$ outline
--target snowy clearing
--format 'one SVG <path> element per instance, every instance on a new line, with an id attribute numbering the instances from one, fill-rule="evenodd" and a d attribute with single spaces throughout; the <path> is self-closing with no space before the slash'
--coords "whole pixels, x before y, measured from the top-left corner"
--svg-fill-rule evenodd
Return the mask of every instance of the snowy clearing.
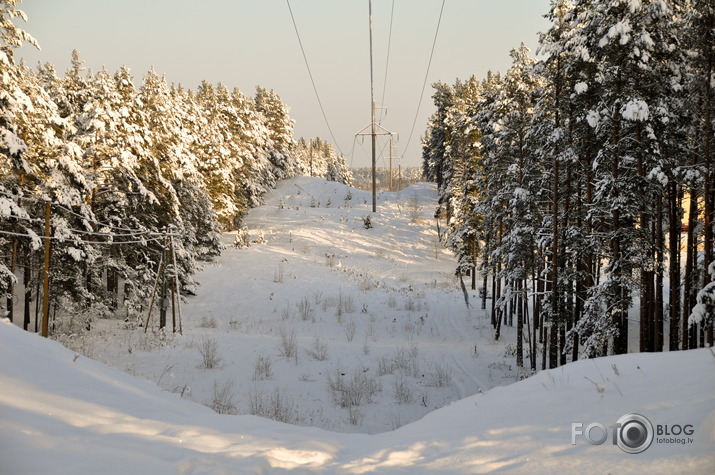
<path id="1" fill-rule="evenodd" d="M 0 473 L 272 473 L 289 470 L 307 473 L 485 473 L 499 471 L 518 473 L 563 473 L 563 468 L 586 473 L 707 473 L 715 463 L 715 355 L 710 349 L 659 354 L 635 354 L 574 363 L 513 383 L 522 376 L 514 364 L 512 328 L 505 327 L 500 341 L 495 341 L 489 321 L 480 309 L 476 291 L 471 293 L 469 310 L 453 273 L 454 258 L 438 244 L 434 220 L 435 192 L 433 185 L 417 184 L 399 193 L 380 194 L 378 214 L 370 215 L 370 193 L 315 178 L 300 177 L 283 182 L 246 220 L 252 245 L 241 250 L 231 247 L 235 234 L 226 234 L 227 250 L 197 276 L 202 285 L 183 307 L 183 335 L 157 333 L 155 319 L 148 333 L 121 320 L 98 320 L 89 336 L 71 341 L 72 351 L 6 324 L 0 325 L 0 356 L 4 362 L 0 381 Z M 655 425 L 693 427 L 692 443 L 654 443 L 646 452 L 631 456 L 612 444 L 591 445 L 581 437 L 572 445 L 572 423 L 611 425 L 628 412 L 643 414 Z M 255 414 L 286 422 L 290 425 L 247 414 Z M 373 228 L 364 229 L 367 215 Z"/>

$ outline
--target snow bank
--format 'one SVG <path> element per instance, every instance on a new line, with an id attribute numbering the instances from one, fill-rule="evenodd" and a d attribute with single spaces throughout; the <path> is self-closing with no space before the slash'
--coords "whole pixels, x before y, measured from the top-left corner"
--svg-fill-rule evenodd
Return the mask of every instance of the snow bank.
<path id="1" fill-rule="evenodd" d="M 143 381 L 79 356 L 59 345 L 3 322 L 0 326 L 0 388 L 0 474 L 102 474 L 150 473 L 155 474 L 284 473 L 484 473 L 496 471 L 514 473 L 563 473 L 567 466 L 570 473 L 710 473 L 715 463 L 715 354 L 709 349 L 658 354 L 637 354 L 577 362 L 514 384 L 478 394 L 426 415 L 422 420 L 380 435 L 340 434 L 317 429 L 291 426 L 250 416 L 222 416 Z M 612 444 L 590 445 L 581 437 L 572 445 L 571 423 L 612 425 L 623 413 L 642 413 L 657 427 L 693 426 L 692 443 L 661 443 L 657 438 L 645 452 L 630 456 Z"/>

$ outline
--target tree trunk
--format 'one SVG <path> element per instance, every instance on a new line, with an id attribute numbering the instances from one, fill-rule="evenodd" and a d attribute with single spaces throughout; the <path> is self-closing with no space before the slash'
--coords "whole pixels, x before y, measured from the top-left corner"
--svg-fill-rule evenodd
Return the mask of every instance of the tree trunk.
<path id="1" fill-rule="evenodd" d="M 12 274 L 8 279 L 7 303 L 7 312 L 6 316 L 12 323 L 14 315 L 14 277 L 16 264 L 17 252 L 17 241 L 13 241 L 11 249 L 10 273 Z"/>
<path id="2" fill-rule="evenodd" d="M 661 352 L 663 351 L 664 330 L 663 299 L 664 238 L 663 233 L 663 203 L 662 196 L 658 196 L 656 203 L 655 236 L 656 240 L 655 255 L 655 293 L 653 301 L 654 309 L 654 323 L 655 329 L 654 334 L 655 338 L 654 343 L 654 351 Z"/>
<path id="3" fill-rule="evenodd" d="M 489 259 L 488 255 L 489 251 L 489 233 L 487 233 L 486 242 L 484 247 L 483 282 L 483 286 L 481 298 L 481 309 L 484 310 L 486 309 L 487 292 L 488 279 L 489 267 Z"/>
<path id="4" fill-rule="evenodd" d="M 517 337 L 516 360 L 517 367 L 523 367 L 523 341 L 524 337 L 523 332 L 524 317 L 523 310 L 522 293 L 526 288 L 523 281 L 520 278 L 516 283 L 516 294 L 515 299 L 517 318 Z"/>
<path id="5" fill-rule="evenodd" d="M 694 290 L 696 282 L 696 276 L 694 271 L 697 253 L 697 244 L 695 238 L 695 227 L 697 223 L 698 211 L 697 202 L 698 196 L 696 188 L 690 188 L 690 201 L 686 239 L 686 262 L 684 274 L 683 316 L 682 321 L 682 349 L 686 350 L 691 348 L 691 333 L 688 321 L 688 317 L 694 304 L 695 294 Z"/>
<path id="6" fill-rule="evenodd" d="M 23 270 L 24 301 L 24 308 L 23 329 L 27 332 L 30 324 L 31 310 L 31 296 L 32 298 L 31 281 L 32 270 L 31 263 L 31 254 L 32 252 L 28 246 L 25 256 L 25 260 Z"/>
<path id="7" fill-rule="evenodd" d="M 680 249 L 681 217 L 680 210 L 678 185 L 672 180 L 669 186 L 668 204 L 669 203 L 669 275 L 670 286 L 669 295 L 669 316 L 670 320 L 669 341 L 669 350 L 673 351 L 678 349 L 679 339 L 680 313 Z"/>
<path id="8" fill-rule="evenodd" d="M 706 48 L 707 60 L 707 65 L 705 77 L 705 99 L 704 104 L 705 110 L 704 131 L 703 129 L 704 145 L 703 151 L 704 159 L 704 188 L 703 192 L 704 204 L 704 235 L 703 288 L 713 281 L 708 269 L 713 260 L 713 219 L 715 215 L 715 191 L 712 187 L 712 181 L 715 176 L 713 169 L 713 107 L 712 79 L 715 66 L 715 53 L 710 43 Z M 706 330 L 706 338 L 709 346 L 713 347 L 713 315 L 710 315 Z M 709 22 L 709 32 L 715 28 L 715 16 L 710 15 Z"/>

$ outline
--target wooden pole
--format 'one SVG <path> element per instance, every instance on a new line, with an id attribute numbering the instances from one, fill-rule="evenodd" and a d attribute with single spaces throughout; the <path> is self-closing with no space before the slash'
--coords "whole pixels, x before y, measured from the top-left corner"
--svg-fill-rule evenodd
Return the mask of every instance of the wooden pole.
<path id="1" fill-rule="evenodd" d="M 49 324 L 49 283 L 50 261 L 51 243 L 50 239 L 51 227 L 51 204 L 48 200 L 45 204 L 45 229 L 44 262 L 43 289 L 43 315 L 41 335 L 44 337 L 48 337 Z"/>
<path id="2" fill-rule="evenodd" d="M 372 189 L 372 212 L 376 213 L 376 126 L 375 109 L 374 92 L 373 69 L 373 50 L 372 27 L 372 2 L 369 0 L 369 26 L 370 60 L 370 71 L 371 93 L 371 141 Z"/>
<path id="3" fill-rule="evenodd" d="M 172 332 L 176 334 L 176 292 L 175 279 L 174 280 L 170 286 L 171 290 L 171 297 L 172 319 Z M 176 264 L 174 257 L 173 240 L 170 236 L 169 246 L 170 250 L 170 255 L 172 259 L 172 266 L 175 278 L 177 273 Z"/>
<path id="4" fill-rule="evenodd" d="M 175 248 L 173 244 L 173 236 L 170 236 L 170 243 L 171 255 L 174 268 L 174 286 L 176 293 L 176 305 L 178 313 L 179 321 L 179 333 L 183 335 L 182 320 L 181 306 L 180 297 L 181 297 L 179 288 L 178 271 L 176 260 L 176 253 Z"/>
<path id="5" fill-rule="evenodd" d="M 17 240 L 14 240 L 12 246 L 10 268 L 10 273 L 12 274 L 9 278 L 9 285 L 7 297 L 7 316 L 12 323 L 14 314 L 14 290 L 15 292 L 14 278 L 17 256 L 17 249 L 18 245 Z"/>
<path id="6" fill-rule="evenodd" d="M 144 333 L 147 333 L 147 331 L 151 317 L 152 312 L 158 284 L 159 277 L 162 271 L 163 265 L 163 261 L 164 253 L 162 253 L 155 282 L 149 307 L 148 315 L 145 324 Z"/>

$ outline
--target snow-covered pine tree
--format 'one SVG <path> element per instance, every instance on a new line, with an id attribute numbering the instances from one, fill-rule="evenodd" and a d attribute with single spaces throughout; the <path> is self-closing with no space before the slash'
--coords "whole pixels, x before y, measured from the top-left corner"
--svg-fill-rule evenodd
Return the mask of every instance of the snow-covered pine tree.
<path id="1" fill-rule="evenodd" d="M 3 255 L 15 256 L 17 239 L 28 233 L 18 221 L 27 221 L 28 215 L 17 202 L 17 196 L 23 194 L 22 186 L 25 176 L 31 170 L 25 157 L 27 146 L 15 121 L 20 108 L 29 103 L 29 99 L 21 89 L 22 78 L 14 60 L 14 50 L 26 42 L 37 47 L 36 39 L 14 24 L 14 20 L 18 18 L 27 21 L 26 15 L 16 7 L 20 0 L 0 0 L 0 246 Z M 13 285 L 16 279 L 13 270 L 13 263 L 2 260 L 0 264 L 0 295 L 4 296 Z M 11 302 L 6 311 L 11 315 Z"/>
<path id="2" fill-rule="evenodd" d="M 689 107 L 693 121 L 690 137 L 694 146 L 694 165 L 699 168 L 701 185 L 699 191 L 696 183 L 691 188 L 691 203 L 699 195 L 703 201 L 702 222 L 702 245 L 703 253 L 700 270 L 696 271 L 697 265 L 696 250 L 690 247 L 697 247 L 696 241 L 690 234 L 694 231 L 689 230 L 689 259 L 692 273 L 686 275 L 686 307 L 692 305 L 697 298 L 697 309 L 690 318 L 690 329 L 683 328 L 683 348 L 689 347 L 702 346 L 706 343 L 713 346 L 713 327 L 715 318 L 712 302 L 712 284 L 715 279 L 712 272 L 712 263 L 715 258 L 715 184 L 715 93 L 715 6 L 712 1 L 700 0 L 691 0 L 692 8 L 688 11 L 684 28 L 686 45 L 689 52 L 689 81 L 688 88 L 690 103 Z M 697 330 L 696 323 L 700 325 L 701 335 Z M 697 287 L 701 288 L 695 298 Z"/>
<path id="3" fill-rule="evenodd" d="M 196 287 L 192 277 L 198 268 L 195 260 L 218 254 L 220 247 L 220 243 L 217 231 L 218 223 L 211 208 L 208 193 L 197 171 L 196 158 L 190 151 L 190 144 L 193 139 L 184 125 L 188 120 L 183 114 L 187 110 L 176 102 L 165 80 L 152 69 L 144 77 L 137 99 L 143 113 L 145 134 L 148 144 L 150 163 L 159 179 L 154 188 L 164 206 L 171 205 L 164 226 L 180 236 L 174 243 L 177 258 L 178 278 L 183 289 L 188 290 Z"/>
<path id="4" fill-rule="evenodd" d="M 264 124 L 269 133 L 268 156 L 272 166 L 272 173 L 275 180 L 288 178 L 296 174 L 296 165 L 293 153 L 295 146 L 293 130 L 294 121 L 290 118 L 288 106 L 282 102 L 279 96 L 272 90 L 268 90 L 260 86 L 256 88 L 255 103 L 256 110 L 263 116 Z"/>
<path id="5" fill-rule="evenodd" d="M 222 96 L 220 100 L 215 87 L 207 81 L 203 81 L 197 90 L 196 99 L 199 106 L 204 111 L 204 116 L 200 120 L 200 134 L 196 144 L 199 161 L 199 171 L 205 178 L 207 187 L 220 223 L 224 229 L 231 229 L 239 218 L 243 208 L 237 206 L 238 183 L 234 180 L 233 174 L 242 164 L 241 158 L 232 141 L 229 129 L 228 119 L 235 114 L 229 109 L 227 89 L 222 88 Z"/>
<path id="6" fill-rule="evenodd" d="M 45 201 L 52 202 L 52 249 L 51 278 L 53 283 L 50 304 L 53 308 L 58 305 L 73 305 L 82 309 L 92 306 L 95 302 L 86 285 L 87 277 L 101 254 L 90 243 L 93 229 L 90 225 L 94 217 L 86 200 L 91 190 L 81 164 L 82 150 L 73 142 L 64 137 L 72 135 L 72 124 L 61 117 L 57 106 L 42 86 L 39 77 L 24 69 L 23 89 L 32 104 L 21 110 L 17 120 L 23 130 L 28 146 L 26 157 L 30 165 L 30 171 L 25 180 L 24 191 L 34 198 L 28 201 L 32 216 L 43 216 Z M 56 330 L 71 333 L 89 326 L 89 315 L 68 312 L 70 318 L 62 322 L 70 327 Z M 40 256 L 32 253 L 32 244 L 23 246 L 24 271 L 30 272 L 33 262 L 40 262 Z M 34 229 L 39 234 L 45 234 L 38 222 Z M 24 315 L 27 322 L 29 312 L 27 307 Z M 102 308 L 96 308 L 98 314 Z"/>
<path id="7" fill-rule="evenodd" d="M 620 1 L 594 2 L 584 0 L 571 3 L 564 17 L 571 30 L 566 40 L 573 55 L 590 72 L 591 82 L 582 81 L 577 84 L 579 91 L 593 90 L 597 99 L 589 110 L 578 111 L 580 118 L 592 127 L 598 150 L 592 160 L 594 186 L 592 216 L 605 219 L 608 246 L 606 276 L 592 292 L 592 300 L 585 305 L 592 311 L 582 323 L 583 337 L 588 339 L 589 351 L 604 345 L 608 339 L 612 339 L 614 352 L 621 353 L 628 351 L 628 313 L 634 290 L 641 289 L 643 303 L 649 306 L 657 321 L 644 321 L 641 328 L 651 328 L 655 336 L 662 327 L 662 310 L 654 290 L 655 275 L 661 271 L 662 253 L 652 235 L 662 234 L 658 208 L 663 196 L 658 169 L 661 165 L 662 124 L 669 119 L 670 112 L 663 99 L 674 90 L 670 74 L 663 70 L 664 59 L 673 48 L 673 30 L 670 24 L 673 14 L 671 6 L 663 2 Z M 609 313 L 609 322 L 593 323 L 592 317 Z M 634 271 L 644 269 L 639 279 L 635 278 Z M 657 232 L 650 232 L 655 224 Z"/>
<path id="8" fill-rule="evenodd" d="M 250 208 L 261 204 L 264 196 L 267 192 L 275 187 L 276 179 L 271 162 L 269 161 L 270 137 L 270 132 L 257 109 L 253 99 L 243 94 L 237 87 L 231 93 L 231 102 L 236 113 L 231 124 L 233 136 L 242 158 L 243 165 L 236 172 L 236 177 L 242 185 L 241 197 L 245 202 L 243 214 Z M 241 223 L 237 222 L 236 227 Z"/>
<path id="9" fill-rule="evenodd" d="M 426 179 L 437 184 L 439 194 L 442 195 L 444 184 L 444 167 L 447 166 L 446 153 L 446 147 L 449 142 L 449 128 L 445 121 L 450 107 L 454 104 L 454 91 L 452 87 L 442 82 L 437 82 L 431 86 L 436 90 L 432 97 L 436 108 L 435 112 L 430 118 L 428 122 L 428 131 L 426 135 L 423 139 L 422 149 L 423 167 L 423 173 Z"/>

